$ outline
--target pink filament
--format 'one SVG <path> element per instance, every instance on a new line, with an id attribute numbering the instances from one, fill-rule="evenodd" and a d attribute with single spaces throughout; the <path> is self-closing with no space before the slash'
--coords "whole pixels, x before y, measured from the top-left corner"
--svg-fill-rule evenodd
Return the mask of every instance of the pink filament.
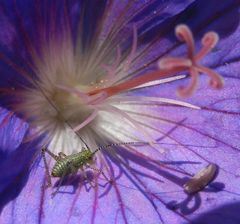
<path id="1" fill-rule="evenodd" d="M 154 71 L 116 85 L 93 90 L 86 93 L 81 92 L 77 89 L 68 88 L 67 86 L 58 85 L 59 88 L 76 95 L 82 99 L 88 105 L 93 108 L 93 112 L 80 124 L 73 129 L 77 131 L 89 124 L 97 115 L 99 110 L 104 110 L 108 112 L 120 114 L 123 117 L 129 121 L 138 129 L 152 142 L 151 138 L 146 131 L 142 128 L 138 122 L 131 118 L 128 114 L 113 106 L 109 105 L 104 105 L 102 104 L 107 98 L 124 91 L 126 91 L 149 82 L 157 80 L 171 76 L 179 72 L 189 71 L 191 78 L 190 84 L 186 87 L 180 87 L 178 90 L 178 94 L 182 97 L 186 97 L 192 95 L 196 88 L 198 81 L 199 73 L 206 73 L 210 78 L 210 85 L 214 88 L 223 88 L 223 81 L 220 75 L 210 69 L 199 64 L 199 61 L 215 46 L 218 41 L 218 35 L 213 32 L 206 33 L 202 39 L 202 48 L 198 53 L 194 55 L 194 39 L 191 30 L 185 25 L 180 25 L 176 27 L 176 36 L 187 44 L 188 50 L 188 58 L 162 58 L 158 63 L 160 70 Z M 131 51 L 123 66 L 122 70 L 124 71 L 128 70 L 134 58 L 137 47 L 137 30 L 135 25 L 133 28 L 133 43 Z M 107 78 L 113 79 L 120 61 L 121 55 L 119 46 L 117 49 L 117 55 L 115 61 L 112 65 L 101 65 L 107 71 Z"/>
<path id="2" fill-rule="evenodd" d="M 142 128 L 138 122 L 132 118 L 125 112 L 124 112 L 121 110 L 113 106 L 109 105 L 107 106 L 105 106 L 104 109 L 106 111 L 111 112 L 115 114 L 116 113 L 120 114 L 120 115 L 129 121 L 133 124 L 135 128 L 141 132 L 150 143 L 151 146 L 151 143 L 155 141 L 144 129 L 145 128 Z"/>
<path id="3" fill-rule="evenodd" d="M 135 24 L 134 23 L 133 30 L 133 42 L 131 51 L 127 59 L 126 58 L 126 62 L 124 66 L 123 71 L 127 71 L 129 68 L 129 67 L 133 60 L 134 56 L 136 52 L 137 46 L 137 29 Z"/>
<path id="4" fill-rule="evenodd" d="M 98 110 L 94 110 L 92 114 L 80 124 L 73 129 L 75 132 L 79 131 L 80 129 L 84 127 L 88 124 L 95 119 L 98 113 Z"/>
<path id="5" fill-rule="evenodd" d="M 120 62 L 121 56 L 121 50 L 119 46 L 117 46 L 117 53 L 116 58 L 113 64 L 114 65 L 108 65 L 102 64 L 101 67 L 107 71 L 107 75 L 105 79 L 107 80 L 109 79 L 113 79 L 113 78 L 116 73 L 116 69 Z"/>

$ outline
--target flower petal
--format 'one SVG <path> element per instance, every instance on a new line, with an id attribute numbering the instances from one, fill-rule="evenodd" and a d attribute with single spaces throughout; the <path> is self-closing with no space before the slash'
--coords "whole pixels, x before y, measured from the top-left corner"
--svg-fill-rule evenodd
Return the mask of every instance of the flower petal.
<path id="1" fill-rule="evenodd" d="M 212 220 L 207 215 L 214 205 L 221 210 L 226 207 L 233 208 L 233 213 L 225 212 L 222 217 L 237 221 L 238 211 L 234 209 L 238 204 L 229 204 L 239 199 L 238 181 L 239 171 L 239 145 L 240 141 L 239 110 L 239 53 L 237 40 L 239 36 L 239 1 L 229 1 L 219 4 L 216 0 L 204 1 L 174 1 L 168 4 L 179 3 L 179 7 L 174 8 L 163 20 L 158 18 L 148 19 L 152 25 L 147 29 L 146 21 L 140 30 L 140 45 L 144 46 L 150 40 L 147 50 L 155 49 L 153 53 L 145 53 L 134 66 L 133 72 L 137 75 L 145 70 L 144 63 L 152 65 L 157 61 L 161 54 L 174 53 L 179 54 L 183 52 L 183 48 L 177 44 L 172 43 L 173 26 L 179 22 L 187 22 L 201 37 L 201 32 L 215 28 L 223 38 L 218 46 L 219 50 L 211 53 L 205 62 L 209 65 L 215 66 L 217 71 L 225 76 L 225 87 L 219 92 L 209 89 L 202 82 L 196 94 L 187 100 L 190 104 L 197 106 L 189 108 L 166 102 L 155 104 L 124 101 L 121 106 L 127 114 L 133 114 L 133 118 L 141 125 L 159 138 L 161 144 L 157 147 L 164 148 L 164 153 L 160 153 L 155 149 L 149 146 L 130 146 L 126 149 L 119 147 L 115 149 L 117 157 L 107 152 L 103 153 L 103 160 L 107 165 L 107 175 L 114 178 L 110 184 L 100 175 L 97 180 L 101 183 L 94 188 L 84 179 L 82 173 L 66 180 L 55 197 L 51 199 L 52 188 L 48 189 L 43 188 L 46 181 L 44 164 L 42 160 L 31 173 L 26 183 L 29 170 L 23 169 L 16 183 L 12 182 L 1 181 L 5 190 L 1 194 L 1 205 L 2 211 L 0 220 L 4 223 L 58 223 L 137 223 L 182 223 L 189 220 L 200 221 L 207 216 L 211 223 L 219 221 L 218 216 Z M 188 195 L 183 192 L 184 183 L 209 163 L 216 163 L 220 169 L 216 180 L 205 189 L 195 195 Z M 3 170 L 8 170 L 13 177 L 19 170 L 15 160 L 16 156 L 28 164 L 36 151 L 32 145 L 18 145 L 26 131 L 24 127 L 14 142 L 9 141 L 13 155 L 7 162 Z M 152 96 L 177 100 L 174 90 L 187 79 L 178 81 L 160 86 L 151 89 L 147 88 L 133 92 L 132 95 Z M 150 11 L 155 4 L 150 4 L 147 8 L 132 19 L 137 21 Z M 161 30 L 161 35 L 166 39 L 154 42 L 157 30 Z M 129 10 L 130 18 L 137 5 L 133 4 L 134 7 Z M 122 128 L 122 134 L 128 135 L 128 129 Z M 31 146 L 30 150 L 26 153 L 17 154 Z M 9 67 L 5 66 L 2 71 L 7 72 Z M 12 130 L 11 122 L 8 131 Z M 0 81 L 4 86 L 7 82 Z M 22 7 L 27 2 L 23 0 Z M 166 2 L 162 6 L 168 6 Z M 221 25 L 227 23 L 226 27 Z M 201 212 L 203 216 L 198 217 Z"/>

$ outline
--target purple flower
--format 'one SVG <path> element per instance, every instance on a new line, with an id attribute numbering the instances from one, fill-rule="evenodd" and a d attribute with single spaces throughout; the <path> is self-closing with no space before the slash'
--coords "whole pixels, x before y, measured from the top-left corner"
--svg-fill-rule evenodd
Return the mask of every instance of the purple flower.
<path id="1" fill-rule="evenodd" d="M 240 172 L 239 155 L 239 75 L 239 0 L 219 1 L 215 0 L 131 1 L 104 0 L 74 1 L 32 1 L 28 0 L 14 1 L 5 0 L 1 2 L 0 15 L 1 32 L 0 36 L 1 110 L 0 167 L 2 171 L 0 178 L 0 223 L 185 223 L 238 223 L 239 194 L 238 185 Z M 53 153 L 57 159 L 64 160 L 65 156 L 82 152 L 86 144 L 93 153 L 93 159 L 83 160 L 84 166 L 73 167 L 70 161 L 60 168 L 71 174 L 60 178 L 52 178 L 53 187 L 45 188 L 49 181 L 48 167 L 50 171 L 56 162 L 49 154 Z M 47 148 L 47 153 L 43 157 L 41 148 Z M 103 147 L 112 143 L 121 144 L 109 147 Z M 82 168 L 78 173 L 74 172 L 76 168 Z"/>

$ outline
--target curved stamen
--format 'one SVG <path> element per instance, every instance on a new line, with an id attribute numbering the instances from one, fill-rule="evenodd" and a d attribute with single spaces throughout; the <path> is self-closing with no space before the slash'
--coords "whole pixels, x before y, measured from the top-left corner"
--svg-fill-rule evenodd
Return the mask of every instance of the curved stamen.
<path id="1" fill-rule="evenodd" d="M 134 58 L 135 52 L 136 54 L 137 46 L 137 28 L 135 24 L 133 26 L 133 38 L 131 51 L 127 59 L 126 58 L 126 62 L 123 68 L 123 70 L 124 72 L 128 70 Z"/>
<path id="2" fill-rule="evenodd" d="M 111 105 L 107 105 L 107 106 L 102 107 L 103 110 L 111 113 L 118 114 L 127 120 L 145 137 L 149 143 L 150 145 L 154 147 L 155 146 L 151 143 L 155 142 L 155 139 L 142 127 L 141 126 L 136 120 L 127 114 L 127 112 L 122 111 L 124 110 L 119 109 L 116 107 Z"/>
<path id="3" fill-rule="evenodd" d="M 119 65 L 121 57 L 121 50 L 118 44 L 117 48 L 116 57 L 112 65 L 108 65 L 102 64 L 101 67 L 107 71 L 107 76 L 106 74 L 105 80 L 108 80 L 113 78 L 116 73 L 117 66 Z"/>
<path id="4" fill-rule="evenodd" d="M 87 125 L 96 118 L 97 114 L 98 114 L 98 110 L 94 110 L 92 114 L 89 115 L 91 116 L 89 116 L 80 124 L 73 129 L 76 133 L 78 131 Z"/>

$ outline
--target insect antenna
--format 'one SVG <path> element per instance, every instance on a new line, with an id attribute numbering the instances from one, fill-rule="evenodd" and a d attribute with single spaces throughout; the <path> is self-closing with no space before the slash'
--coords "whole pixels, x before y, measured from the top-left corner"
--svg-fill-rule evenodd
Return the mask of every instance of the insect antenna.
<path id="1" fill-rule="evenodd" d="M 93 154 L 94 154 L 98 151 L 102 149 L 106 149 L 110 147 L 116 146 L 127 145 L 134 145 L 138 144 L 145 145 L 157 144 L 161 144 L 162 143 L 154 142 L 139 142 L 135 141 L 137 142 L 127 142 L 113 143 L 103 146 L 101 146 L 94 151 Z"/>

